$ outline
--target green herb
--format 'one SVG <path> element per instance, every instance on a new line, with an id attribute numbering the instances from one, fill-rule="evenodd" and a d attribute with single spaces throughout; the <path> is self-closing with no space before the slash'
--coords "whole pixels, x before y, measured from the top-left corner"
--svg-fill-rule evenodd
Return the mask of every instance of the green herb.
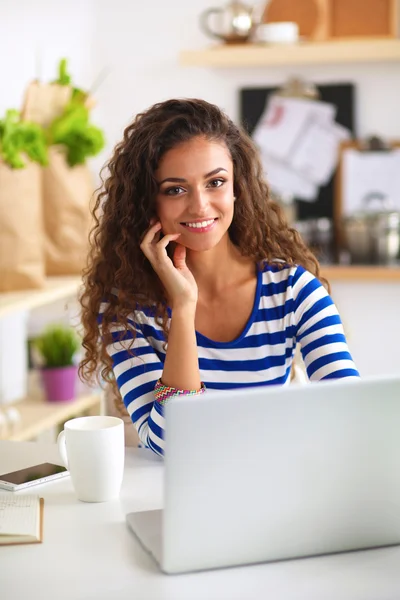
<path id="1" fill-rule="evenodd" d="M 43 334 L 33 340 L 33 344 L 38 350 L 44 361 L 44 366 L 48 368 L 60 367 L 73 365 L 73 359 L 80 346 L 80 342 L 78 336 L 72 328 L 62 325 L 50 325 Z"/>
<path id="2" fill-rule="evenodd" d="M 11 167 L 15 169 L 23 168 L 26 164 L 23 159 L 23 154 L 27 155 L 29 159 L 42 165 L 48 164 L 47 145 L 44 131 L 39 124 L 22 121 L 21 122 L 19 112 L 15 110 L 7 110 L 4 119 L 0 120 L 0 158 Z"/>
<path id="3" fill-rule="evenodd" d="M 94 156 L 102 150 L 105 144 L 103 133 L 99 128 L 91 124 L 89 118 L 89 110 L 85 105 L 88 95 L 85 91 L 73 86 L 71 99 L 65 108 L 62 115 L 54 120 L 49 127 L 49 140 L 50 144 L 60 144 L 66 147 L 67 155 L 67 162 L 71 167 L 77 165 L 85 163 L 87 157 Z M 72 79 L 67 70 L 67 61 L 65 58 L 60 61 L 58 79 L 53 82 L 62 85 L 72 85 Z"/>
<path id="4" fill-rule="evenodd" d="M 51 83 L 65 86 L 72 86 L 72 78 L 68 70 L 68 62 L 66 58 L 60 60 L 58 71 L 58 78 Z M 88 94 L 81 89 L 76 87 L 72 87 L 72 100 L 79 100 L 83 103 L 87 98 Z"/>
<path id="5" fill-rule="evenodd" d="M 68 59 L 64 58 L 60 60 L 59 67 L 59 75 L 57 80 L 56 80 L 52 82 L 61 85 L 70 85 L 71 83 L 71 77 L 67 70 L 67 60 Z"/>
<path id="6" fill-rule="evenodd" d="M 83 105 L 72 100 L 65 109 L 63 114 L 52 122 L 49 129 L 51 144 L 63 144 L 66 148 L 68 165 L 73 166 L 83 164 L 88 156 L 94 156 L 100 152 L 104 146 L 104 137 L 101 130 L 89 122 L 89 110 Z"/>

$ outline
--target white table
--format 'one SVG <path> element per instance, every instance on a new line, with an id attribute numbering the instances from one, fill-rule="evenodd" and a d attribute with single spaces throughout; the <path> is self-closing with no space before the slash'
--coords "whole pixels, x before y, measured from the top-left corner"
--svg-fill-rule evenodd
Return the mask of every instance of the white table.
<path id="1" fill-rule="evenodd" d="M 69 478 L 33 487 L 25 493 L 37 493 L 45 498 L 44 525 L 44 544 L 0 547 L 0 594 L 3 599 L 22 600 L 110 600 L 114 598 L 120 600 L 313 600 L 398 600 L 400 596 L 400 547 L 396 547 L 313 558 L 272 563 L 186 575 L 168 576 L 160 573 L 150 557 L 144 552 L 125 524 L 125 514 L 130 511 L 158 508 L 162 507 L 162 462 L 148 450 L 127 449 L 125 476 L 120 500 L 102 504 L 86 504 L 76 500 Z M 56 446 L 23 442 L 0 441 L 0 473 L 44 461 L 59 462 Z"/>

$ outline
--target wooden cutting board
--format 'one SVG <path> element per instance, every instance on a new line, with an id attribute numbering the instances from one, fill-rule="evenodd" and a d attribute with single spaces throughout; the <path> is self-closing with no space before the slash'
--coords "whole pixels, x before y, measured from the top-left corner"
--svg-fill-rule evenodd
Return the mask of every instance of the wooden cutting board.
<path id="1" fill-rule="evenodd" d="M 344 38 L 389 37 L 397 37 L 398 21 L 397 17 L 398 5 L 398 0 L 270 0 L 267 4 L 262 17 L 262 23 L 286 21 L 293 21 L 298 24 L 300 37 L 310 40 L 322 40 Z"/>

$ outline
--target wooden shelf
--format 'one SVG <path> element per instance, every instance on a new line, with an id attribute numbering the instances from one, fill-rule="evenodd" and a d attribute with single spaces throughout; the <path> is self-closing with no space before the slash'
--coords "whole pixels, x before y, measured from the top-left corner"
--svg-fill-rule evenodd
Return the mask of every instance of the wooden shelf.
<path id="1" fill-rule="evenodd" d="M 72 297 L 77 295 L 81 282 L 80 277 L 53 277 L 47 279 L 46 286 L 42 289 L 14 292 L 0 293 L 0 319 L 11 313 L 22 310 L 28 310 L 42 306 L 64 298 Z M 400 281 L 400 267 L 368 266 L 358 266 L 322 265 L 322 270 L 327 277 L 334 279 L 375 280 Z"/>
<path id="2" fill-rule="evenodd" d="M 14 312 L 36 308 L 53 302 L 61 299 L 71 297 L 76 295 L 81 284 L 81 278 L 76 276 L 69 276 L 67 277 L 49 277 L 46 282 L 45 287 L 38 289 L 13 292 L 0 293 L 0 319 Z"/>
<path id="3" fill-rule="evenodd" d="M 331 282 L 335 281 L 374 282 L 400 282 L 400 267 L 395 267 L 354 265 L 350 266 L 340 265 L 321 265 L 321 275 L 325 277 Z"/>
<path id="4" fill-rule="evenodd" d="M 96 393 L 90 393 L 79 396 L 74 401 L 60 402 L 47 402 L 42 398 L 30 398 L 8 405 L 0 405 L 0 410 L 5 410 L 11 406 L 17 409 L 20 415 L 21 419 L 17 426 L 2 439 L 17 441 L 27 441 L 36 437 L 45 431 L 63 423 L 69 419 L 91 410 L 96 410 L 97 414 L 101 414 L 102 394 L 100 391 Z"/>
<path id="5" fill-rule="evenodd" d="M 288 45 L 245 44 L 235 45 L 220 45 L 201 50 L 194 50 L 182 51 L 179 56 L 179 61 L 182 66 L 211 67 L 255 67 L 289 65 L 360 63 L 366 63 L 386 61 L 400 61 L 400 39 L 382 38 L 340 40 L 321 42 L 311 42 Z"/>

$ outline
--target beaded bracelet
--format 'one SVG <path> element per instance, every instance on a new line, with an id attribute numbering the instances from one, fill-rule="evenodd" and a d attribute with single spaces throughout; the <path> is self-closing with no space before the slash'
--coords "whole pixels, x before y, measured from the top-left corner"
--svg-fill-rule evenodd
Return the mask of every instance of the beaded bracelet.
<path id="1" fill-rule="evenodd" d="M 198 395 L 204 393 L 206 389 L 204 383 L 201 384 L 201 388 L 197 390 L 188 390 L 180 389 L 164 385 L 160 379 L 156 382 L 155 389 L 155 401 L 163 406 L 171 397 L 181 395 Z"/>

